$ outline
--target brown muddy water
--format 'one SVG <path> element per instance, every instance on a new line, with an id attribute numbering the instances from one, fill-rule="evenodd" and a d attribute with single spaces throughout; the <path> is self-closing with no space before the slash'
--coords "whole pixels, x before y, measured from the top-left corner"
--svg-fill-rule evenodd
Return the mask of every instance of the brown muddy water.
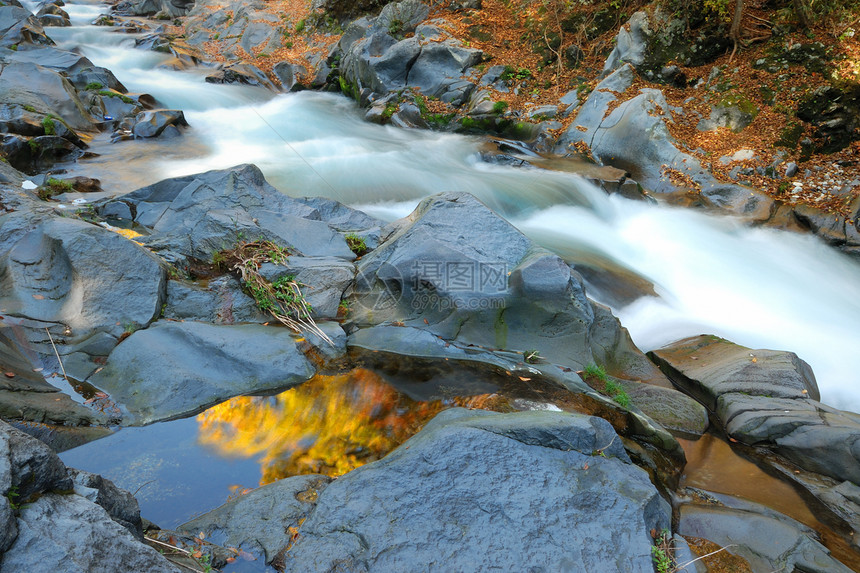
<path id="1" fill-rule="evenodd" d="M 735 496 L 766 506 L 792 518 L 812 528 L 819 534 L 821 543 L 827 547 L 836 558 L 856 571 L 860 571 L 860 556 L 845 539 L 817 518 L 793 485 L 766 472 L 753 462 L 736 453 L 727 441 L 710 433 L 696 440 L 678 439 L 687 456 L 687 463 L 680 481 L 679 490 L 688 487 Z"/>

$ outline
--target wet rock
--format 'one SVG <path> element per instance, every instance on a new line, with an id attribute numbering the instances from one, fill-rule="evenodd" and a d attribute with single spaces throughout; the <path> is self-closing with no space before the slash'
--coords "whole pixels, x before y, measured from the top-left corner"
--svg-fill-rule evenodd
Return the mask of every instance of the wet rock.
<path id="1" fill-rule="evenodd" d="M 681 340 L 649 353 L 649 357 L 654 360 L 673 382 L 714 412 L 717 408 L 717 400 L 725 394 L 742 392 L 746 395 L 796 399 L 819 398 L 818 388 L 811 367 L 794 353 L 768 350 L 752 350 L 715 336 L 702 335 Z"/>
<path id="2" fill-rule="evenodd" d="M 156 573 L 179 573 L 180 569 L 170 563 L 158 552 L 135 539 L 125 528 L 114 522 L 103 508 L 77 495 L 47 494 L 21 509 L 18 519 L 18 536 L 14 543 L 3 556 L 0 562 L 0 573 L 41 570 L 98 573 L 137 572 L 144 571 Z"/>
<path id="3" fill-rule="evenodd" d="M 748 445 L 767 448 L 807 470 L 837 479 L 860 483 L 860 415 L 837 410 L 817 401 L 819 393 L 811 367 L 793 353 L 750 349 L 713 336 L 700 336 L 679 341 L 649 354 L 674 383 L 701 402 L 717 415 L 730 438 Z"/>
<path id="4" fill-rule="evenodd" d="M 284 328 L 255 325 L 219 326 L 193 322 L 160 322 L 147 329 L 134 333 L 111 353 L 104 368 L 89 379 L 90 383 L 110 393 L 111 397 L 122 406 L 126 414 L 123 420 L 124 425 L 141 425 L 190 415 L 235 396 L 252 393 L 265 393 L 294 386 L 310 378 L 316 371 L 299 349 L 296 335 Z"/>
<path id="5" fill-rule="evenodd" d="M 111 481 L 99 475 L 69 467 L 69 472 L 74 484 L 75 493 L 104 508 L 113 520 L 124 527 L 138 539 L 143 540 L 143 529 L 138 502 L 132 494 L 115 486 Z"/>
<path id="6" fill-rule="evenodd" d="M 285 534 L 292 528 L 297 530 L 315 506 L 319 496 L 332 479 L 322 475 L 302 475 L 283 479 L 256 489 L 178 527 L 178 531 L 193 535 L 204 532 L 207 539 L 217 539 L 222 546 L 238 547 L 262 557 L 265 562 L 270 565 L 284 547 Z M 266 519 L 259 518 L 268 515 Z"/>
<path id="7" fill-rule="evenodd" d="M 741 508 L 681 505 L 678 531 L 681 535 L 708 539 L 726 549 L 730 553 L 741 556 L 748 561 L 753 571 L 798 570 L 826 573 L 849 573 L 850 569 L 832 557 L 829 551 L 817 541 L 815 532 L 791 519 L 760 507 L 757 512 L 755 504 L 746 503 Z"/>
<path id="8" fill-rule="evenodd" d="M 0 305 L 8 314 L 65 326 L 68 330 L 60 334 L 67 350 L 100 331 L 118 338 L 125 329 L 146 326 L 158 315 L 163 297 L 164 273 L 157 258 L 139 245 L 105 229 L 75 219 L 55 217 L 35 221 L 28 213 L 19 211 L 5 216 L 0 229 L 0 268 L 4 271 L 0 280 Z M 109 258 L 104 257 L 105 251 L 113 255 Z"/>
<path id="9" fill-rule="evenodd" d="M 669 430 L 699 437 L 709 428 L 708 412 L 703 406 L 683 393 L 673 389 L 631 381 L 621 381 L 622 385 L 629 396 L 632 403 L 645 414 L 663 427 Z"/>
<path id="10" fill-rule="evenodd" d="M 20 504 L 39 494 L 54 491 L 70 491 L 73 485 L 66 468 L 57 456 L 48 446 L 0 420 L 0 497 L 13 500 L 16 504 Z"/>
<path id="11" fill-rule="evenodd" d="M 839 215 L 831 213 L 806 205 L 798 205 L 793 208 L 794 217 L 800 225 L 816 234 L 830 244 L 838 246 L 845 244 L 847 240 L 846 229 L 846 219 Z"/>
<path id="12" fill-rule="evenodd" d="M 115 11 L 121 14 L 125 14 L 139 16 L 152 16 L 160 13 L 172 18 L 185 15 L 195 4 L 194 0 L 124 0 L 116 4 Z"/>
<path id="13" fill-rule="evenodd" d="M 283 91 L 297 91 L 303 87 L 300 82 L 300 78 L 307 73 L 306 67 L 288 62 L 278 62 L 273 68 L 273 74 L 280 80 Z"/>
<path id="14" fill-rule="evenodd" d="M 376 250 L 362 258 L 358 264 L 352 320 L 359 325 L 372 325 L 395 320 L 427 330 L 445 339 L 487 347 L 520 351 L 536 349 L 550 362 L 579 369 L 595 361 L 620 374 L 636 372 L 635 378 L 646 379 L 645 372 L 653 370 L 609 311 L 593 303 L 586 296 L 579 277 L 562 259 L 540 248 L 472 196 L 464 193 L 446 193 L 425 199 L 410 216 L 389 225 L 388 236 Z"/>
<path id="15" fill-rule="evenodd" d="M 264 87 L 273 91 L 279 91 L 263 72 L 251 64 L 238 63 L 226 66 L 218 71 L 206 76 L 205 81 L 209 83 L 226 84 L 236 83 L 254 86 Z"/>
<path id="16" fill-rule="evenodd" d="M 100 207 L 105 209 L 117 202 L 125 204 L 134 214 L 134 221 L 152 230 L 151 234 L 141 240 L 167 260 L 183 266 L 191 259 L 211 262 L 213 253 L 232 247 L 243 238 L 261 238 L 272 241 L 290 250 L 292 254 L 310 256 L 332 256 L 347 260 L 356 258 L 341 235 L 320 219 L 320 211 L 298 200 L 289 198 L 269 185 L 258 168 L 250 164 L 228 169 L 168 179 L 125 195 Z"/>
<path id="17" fill-rule="evenodd" d="M 582 106 L 573 123 L 560 137 L 556 146 L 556 152 L 561 154 L 570 152 L 576 142 L 584 142 L 590 147 L 594 156 L 604 163 L 626 170 L 647 190 L 659 193 L 674 193 L 681 189 L 693 193 L 706 205 L 757 221 L 765 221 L 772 213 L 774 202 L 764 194 L 747 187 L 722 183 L 714 178 L 694 157 L 681 151 L 665 123 L 670 120 L 670 107 L 660 91 L 651 89 L 640 90 L 640 94 L 622 103 L 610 112 L 609 105 L 618 98 L 616 92 L 625 92 L 633 84 L 634 74 L 632 66 L 625 64 L 597 86 Z M 671 174 L 677 175 L 674 182 Z"/>
<path id="18" fill-rule="evenodd" d="M 669 526 L 668 508 L 641 470 L 629 464 L 628 457 L 609 424 L 601 419 L 562 413 L 534 412 L 502 415 L 458 410 L 445 410 L 416 435 L 384 459 L 355 470 L 328 485 L 285 558 L 287 571 L 328 570 L 336 566 L 374 570 L 404 570 L 418 563 L 439 563 L 452 570 L 527 569 L 529 564 L 540 563 L 551 569 L 652 571 L 650 529 Z M 456 541 L 444 542 L 455 526 Z"/>
<path id="19" fill-rule="evenodd" d="M 46 3 L 48 4 L 43 4 L 35 16 L 43 26 L 49 26 L 66 27 L 71 26 L 70 18 L 67 12 L 55 4 Z"/>
<path id="20" fill-rule="evenodd" d="M 0 8 L 0 48 L 10 48 L 21 44 L 32 45 L 50 45 L 54 43 L 45 33 L 38 19 L 28 10 L 20 6 L 3 4 Z"/>
<path id="21" fill-rule="evenodd" d="M 14 61 L 7 61 L 0 76 L 0 101 L 17 103 L 20 107 L 27 106 L 42 115 L 51 114 L 61 119 L 72 130 L 91 130 L 95 121 L 81 101 L 73 84 L 59 72 L 47 67 L 26 61 Z"/>
<path id="22" fill-rule="evenodd" d="M 162 109 L 141 112 L 137 116 L 132 130 L 135 138 L 149 138 L 161 136 L 169 126 L 187 126 L 188 124 L 181 110 L 172 110 Z"/>

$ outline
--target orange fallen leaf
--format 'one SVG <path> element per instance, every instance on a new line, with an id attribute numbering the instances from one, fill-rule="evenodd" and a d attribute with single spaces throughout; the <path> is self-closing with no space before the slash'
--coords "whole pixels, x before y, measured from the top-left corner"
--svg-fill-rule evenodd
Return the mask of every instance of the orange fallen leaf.
<path id="1" fill-rule="evenodd" d="M 13 378 L 15 377 L 15 373 L 13 372 L 6 372 L 4 373 L 7 378 Z"/>
<path id="2" fill-rule="evenodd" d="M 45 297 L 42 295 L 35 294 L 31 296 L 37 300 L 44 300 Z"/>
<path id="3" fill-rule="evenodd" d="M 234 557 L 228 557 L 225 561 L 228 563 L 232 563 L 236 561 L 236 558 Z"/>

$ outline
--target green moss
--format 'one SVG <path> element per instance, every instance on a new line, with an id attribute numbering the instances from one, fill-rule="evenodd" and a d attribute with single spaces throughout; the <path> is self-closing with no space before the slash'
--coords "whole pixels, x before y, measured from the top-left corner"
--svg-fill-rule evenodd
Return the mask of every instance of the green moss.
<path id="1" fill-rule="evenodd" d="M 101 90 L 96 93 L 102 96 L 114 98 L 118 98 L 122 101 L 127 104 L 133 104 L 135 100 L 123 94 L 110 90 Z"/>
<path id="2" fill-rule="evenodd" d="M 296 23 L 295 30 L 296 33 L 302 33 L 305 29 L 306 25 L 306 21 L 305 19 L 301 19 Z"/>
<path id="3" fill-rule="evenodd" d="M 504 101 L 498 101 L 493 104 L 492 112 L 497 115 L 502 113 L 508 108 L 508 103 Z"/>
<path id="4" fill-rule="evenodd" d="M 795 149 L 804 133 L 804 126 L 798 122 L 789 122 L 782 131 L 778 140 L 774 144 L 775 147 L 784 147 L 790 149 Z"/>
<path id="5" fill-rule="evenodd" d="M 73 191 L 73 184 L 69 181 L 50 178 L 43 185 L 38 188 L 37 192 L 37 196 L 41 199 L 46 201 L 55 195 Z"/>
<path id="6" fill-rule="evenodd" d="M 56 126 L 53 117 L 50 115 L 43 117 L 42 124 L 43 129 L 45 135 L 56 135 Z"/>
<path id="7" fill-rule="evenodd" d="M 88 90 L 99 90 L 103 88 L 104 87 L 102 83 L 96 82 L 91 82 L 86 85 L 85 89 Z"/>

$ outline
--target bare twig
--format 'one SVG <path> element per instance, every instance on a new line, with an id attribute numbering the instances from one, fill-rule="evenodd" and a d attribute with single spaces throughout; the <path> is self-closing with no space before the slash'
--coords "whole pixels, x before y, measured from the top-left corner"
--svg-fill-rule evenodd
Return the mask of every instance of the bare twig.
<path id="1" fill-rule="evenodd" d="M 154 479 L 144 483 L 135 490 L 132 494 L 134 498 L 140 490 L 144 487 L 158 480 Z"/>
<path id="2" fill-rule="evenodd" d="M 56 347 L 50 332 L 46 326 L 45 330 L 49 337 L 51 344 L 59 363 L 63 376 L 67 383 L 69 383 L 68 377 L 64 368 L 64 366 Z"/>
<path id="3" fill-rule="evenodd" d="M 676 571 L 680 571 L 692 564 L 698 561 L 726 550 L 730 547 L 736 546 L 736 544 L 729 544 L 705 555 L 699 557 L 681 565 L 677 565 Z"/>

